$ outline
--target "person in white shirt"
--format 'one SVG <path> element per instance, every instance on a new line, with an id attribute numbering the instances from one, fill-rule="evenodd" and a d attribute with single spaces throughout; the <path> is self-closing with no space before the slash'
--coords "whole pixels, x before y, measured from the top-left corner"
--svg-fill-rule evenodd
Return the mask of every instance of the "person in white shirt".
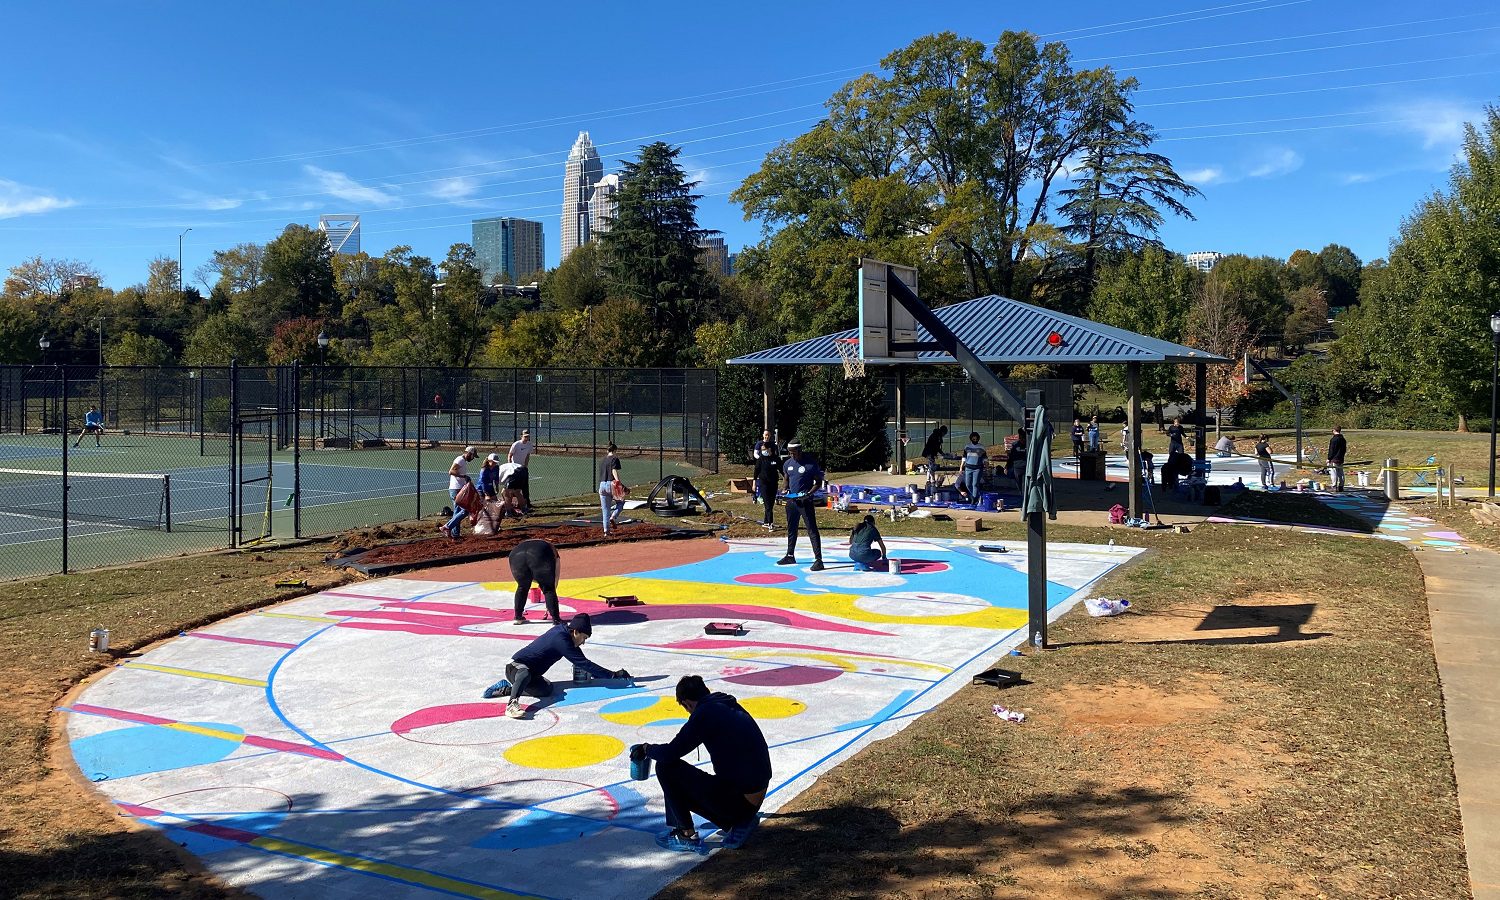
<path id="1" fill-rule="evenodd" d="M 467 446 L 460 455 L 455 458 L 448 471 L 449 479 L 449 487 L 450 498 L 455 498 L 458 492 L 470 479 L 467 468 L 469 462 L 477 458 L 477 448 L 473 446 Z"/>
<path id="2" fill-rule="evenodd" d="M 515 464 L 521 467 L 519 475 L 518 489 L 523 497 L 526 511 L 531 512 L 531 503 L 529 495 L 529 478 L 528 461 L 530 457 L 536 453 L 536 444 L 532 441 L 529 430 L 523 430 L 520 438 L 511 445 L 507 455 L 507 461 Z"/>

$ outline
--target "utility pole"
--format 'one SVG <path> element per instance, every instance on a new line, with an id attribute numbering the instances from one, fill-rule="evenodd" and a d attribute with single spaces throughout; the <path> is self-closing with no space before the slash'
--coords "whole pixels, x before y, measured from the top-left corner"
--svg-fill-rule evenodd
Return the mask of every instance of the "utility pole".
<path id="1" fill-rule="evenodd" d="M 180 303 L 182 298 L 184 282 L 183 281 L 183 239 L 187 233 L 191 231 L 192 227 L 187 227 L 179 236 L 179 281 L 178 290 Z"/>

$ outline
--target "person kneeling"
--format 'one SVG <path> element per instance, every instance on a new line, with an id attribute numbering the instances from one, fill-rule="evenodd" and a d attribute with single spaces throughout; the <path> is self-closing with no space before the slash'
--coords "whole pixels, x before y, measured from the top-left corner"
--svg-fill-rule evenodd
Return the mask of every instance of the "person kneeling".
<path id="1" fill-rule="evenodd" d="M 525 712 L 519 700 L 524 695 L 539 698 L 551 697 L 555 686 L 543 676 L 560 659 L 567 658 L 577 670 L 581 669 L 596 678 L 628 679 L 631 675 L 624 669 L 610 671 L 588 659 L 580 649 L 592 634 L 591 620 L 587 613 L 579 613 L 566 625 L 559 624 L 515 654 L 506 667 L 506 677 L 483 692 L 484 699 L 491 699 L 509 693 L 505 714 L 511 718 L 524 718 Z"/>
<path id="2" fill-rule="evenodd" d="M 710 692 L 700 676 L 684 676 L 676 686 L 676 699 L 688 712 L 688 720 L 669 744 L 643 744 L 644 754 L 657 762 L 657 775 L 664 797 L 668 830 L 657 838 L 658 846 L 678 852 L 706 852 L 694 824 L 693 813 L 697 813 L 724 831 L 724 848 L 739 849 L 758 823 L 758 812 L 766 796 L 772 772 L 768 744 L 754 718 L 730 694 Z M 711 774 L 682 760 L 683 756 L 701 745 L 707 749 L 714 770 Z"/>

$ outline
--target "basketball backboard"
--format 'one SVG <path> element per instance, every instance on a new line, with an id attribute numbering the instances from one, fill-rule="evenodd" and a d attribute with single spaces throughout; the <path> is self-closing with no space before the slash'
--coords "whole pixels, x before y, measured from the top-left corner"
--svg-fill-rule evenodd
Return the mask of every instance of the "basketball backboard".
<path id="1" fill-rule="evenodd" d="M 919 294 L 916 268 L 862 258 L 860 265 L 859 300 L 859 317 L 860 357 L 865 360 L 908 359 L 917 357 L 917 350 L 892 350 L 891 344 L 909 344 L 917 341 L 917 326 L 915 318 L 902 304 L 891 297 L 887 287 L 888 277 L 895 276 L 915 294 Z"/>

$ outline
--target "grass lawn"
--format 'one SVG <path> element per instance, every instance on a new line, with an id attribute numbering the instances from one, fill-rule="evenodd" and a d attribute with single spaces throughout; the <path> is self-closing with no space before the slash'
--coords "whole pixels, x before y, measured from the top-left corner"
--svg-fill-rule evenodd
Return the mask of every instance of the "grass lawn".
<path id="1" fill-rule="evenodd" d="M 1467 892 L 1462 840 L 1419 571 L 1412 554 L 1386 542 L 1205 525 L 1187 534 L 1052 525 L 1053 540 L 1138 544 L 1156 551 L 1112 576 L 1101 592 L 1132 599 L 1135 613 L 1098 621 L 1074 612 L 1052 628 L 1057 650 L 999 661 L 1023 672 L 1028 683 L 1008 689 L 968 688 L 897 736 L 869 747 L 772 818 L 742 852 L 719 855 L 664 892 L 662 896 L 1225 897 L 1453 897 Z M 0 893 L 23 897 L 233 897 L 157 835 L 111 813 L 74 780 L 66 749 L 49 734 L 49 711 L 72 685 L 110 662 L 83 649 L 88 628 L 106 621 L 125 652 L 193 625 L 298 593 L 273 586 L 281 578 L 307 579 L 315 590 L 344 578 L 320 563 L 330 544 L 192 557 L 128 568 L 0 585 L 0 673 L 10 690 L 0 704 L 0 746 L 9 762 L 0 777 Z M 1309 498 L 1275 497 L 1276 509 L 1250 494 L 1244 515 L 1295 519 Z M 954 525 L 920 520 L 884 526 L 889 534 L 951 535 Z M 996 701 L 1029 713 L 1022 726 L 1001 722 L 989 709 Z M 857 517 L 820 511 L 827 530 L 851 527 Z M 1016 521 L 985 532 L 991 538 L 1022 538 Z"/>

